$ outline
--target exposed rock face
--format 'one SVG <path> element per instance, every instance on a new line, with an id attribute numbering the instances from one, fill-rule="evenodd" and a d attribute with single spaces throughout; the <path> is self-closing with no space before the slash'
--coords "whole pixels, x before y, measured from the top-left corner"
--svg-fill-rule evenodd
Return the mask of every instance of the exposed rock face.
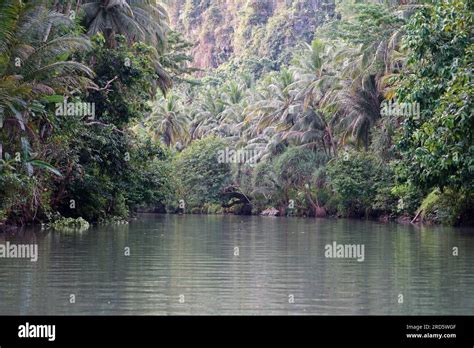
<path id="1" fill-rule="evenodd" d="M 309 43 L 313 39 L 315 30 L 319 26 L 334 15 L 335 6 L 333 0 L 175 0 L 170 2 L 168 8 L 172 25 L 175 29 L 183 33 L 188 40 L 195 44 L 193 52 L 194 60 L 194 66 L 200 68 L 215 68 L 227 61 L 232 57 L 257 57 L 269 59 L 277 64 L 286 63 L 289 59 L 289 52 L 293 49 L 296 42 L 303 40 Z"/>

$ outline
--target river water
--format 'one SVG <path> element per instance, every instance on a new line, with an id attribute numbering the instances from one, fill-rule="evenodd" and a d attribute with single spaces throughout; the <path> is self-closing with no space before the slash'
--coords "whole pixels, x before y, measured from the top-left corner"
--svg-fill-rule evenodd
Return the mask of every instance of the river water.
<path id="1" fill-rule="evenodd" d="M 0 315 L 132 315 L 345 315 L 423 314 L 444 315 L 474 314 L 474 230 L 439 227 L 420 227 L 352 220 L 226 216 L 168 215 L 143 214 L 127 225 L 93 227 L 85 232 L 34 231 L 28 230 L 11 235 L 0 235 L 0 243 L 38 244 L 38 262 L 25 259 L 0 258 Z M 325 256 L 326 245 L 353 244 L 365 247 L 363 262 L 353 258 L 329 258 Z"/>

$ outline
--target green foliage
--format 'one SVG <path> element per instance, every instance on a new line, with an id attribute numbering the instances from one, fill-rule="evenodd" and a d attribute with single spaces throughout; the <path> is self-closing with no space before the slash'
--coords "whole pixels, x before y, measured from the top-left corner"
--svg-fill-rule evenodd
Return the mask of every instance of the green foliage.
<path id="1" fill-rule="evenodd" d="M 223 199 L 222 194 L 223 189 L 230 184 L 231 174 L 231 168 L 229 163 L 219 163 L 218 158 L 219 151 L 224 151 L 227 145 L 224 140 L 214 137 L 208 137 L 194 142 L 176 157 L 175 166 L 175 175 L 180 181 L 179 191 L 177 195 L 177 200 L 184 200 L 187 209 L 194 207 L 201 207 L 206 203 L 221 203 Z"/>
<path id="2" fill-rule="evenodd" d="M 205 203 L 202 209 L 202 212 L 206 214 L 211 214 L 216 215 L 223 214 L 224 210 L 222 206 L 220 204 L 210 203 Z"/>
<path id="3" fill-rule="evenodd" d="M 224 188 L 234 187 L 250 199 L 255 213 L 272 206 L 287 214 L 324 216 L 326 212 L 348 216 L 413 215 L 418 211 L 426 221 L 455 224 L 466 222 L 473 209 L 473 173 L 474 163 L 472 95 L 473 42 L 472 1 L 452 0 L 431 4 L 398 6 L 399 2 L 339 2 L 312 0 L 242 2 L 199 0 L 168 1 L 179 27 L 191 35 L 189 43 L 182 34 L 168 29 L 165 10 L 155 2 L 119 0 L 104 6 L 101 0 L 78 2 L 79 17 L 76 23 L 62 13 L 68 11 L 64 1 L 53 4 L 4 0 L 0 5 L 0 220 L 21 223 L 44 221 L 55 211 L 67 218 L 84 218 L 90 221 L 125 221 L 135 210 L 174 211 L 182 199 L 187 213 L 223 213 Z M 56 102 L 89 102 L 96 108 L 93 119 L 78 115 L 60 116 L 55 112 Z M 421 114 L 390 116 L 381 113 L 381 102 L 395 97 L 398 103 L 420 103 Z M 234 164 L 218 162 L 218 153 L 227 147 L 253 153 L 251 162 Z M 192 46 L 199 64 L 219 67 L 198 81 L 189 53 Z M 248 205 L 236 204 L 225 211 L 238 213 Z M 85 29 L 92 39 L 81 34 Z M 173 80 L 175 89 L 169 93 Z"/>
<path id="4" fill-rule="evenodd" d="M 295 214 L 307 214 L 310 208 L 326 206 L 333 214 L 337 210 L 344 215 L 381 215 L 414 214 L 430 186 L 438 184 L 458 187 L 457 192 L 468 193 L 472 172 L 471 153 L 472 149 L 471 88 L 468 40 L 471 22 L 459 2 L 454 5 L 461 14 L 448 19 L 456 23 L 445 28 L 450 34 L 429 43 L 431 32 L 426 32 L 423 25 L 435 31 L 443 27 L 433 18 L 425 18 L 427 13 L 439 11 L 440 5 L 418 6 L 414 3 L 400 7 L 398 2 L 338 4 L 341 15 L 331 19 L 334 9 L 322 3 L 314 8 L 329 14 L 328 23 L 317 30 L 317 39 L 310 45 L 297 45 L 314 36 L 297 25 L 308 21 L 311 11 L 303 12 L 312 1 L 296 1 L 277 7 L 271 2 L 249 1 L 238 15 L 236 40 L 226 44 L 235 48 L 235 54 L 202 80 L 203 86 L 190 93 L 176 93 L 176 102 L 183 107 L 182 112 L 191 115 L 188 144 L 202 137 L 215 135 L 244 150 L 260 150 L 256 167 L 236 166 L 233 172 L 234 183 L 251 197 L 255 212 L 270 206 L 285 208 L 290 198 L 296 200 L 299 210 Z M 398 89 L 398 102 L 432 101 L 434 106 L 422 116 L 427 120 L 419 131 L 425 133 L 424 150 L 418 145 L 408 149 L 406 138 L 396 147 L 398 129 L 417 121 L 410 115 L 386 115 L 381 113 L 381 101 L 393 98 Z M 449 93 L 430 93 L 440 81 L 420 78 L 424 68 L 429 72 L 439 64 L 441 72 L 450 74 Z M 194 28 L 200 28 L 199 16 L 213 6 L 208 2 L 193 2 Z M 439 54 L 430 53 L 438 44 L 454 48 L 443 54 L 450 58 L 441 63 L 434 62 Z M 324 161 L 313 165 L 313 155 L 326 158 L 334 157 L 329 168 L 327 181 Z M 418 178 L 428 167 L 433 180 L 424 184 Z M 423 36 L 427 47 L 418 53 L 416 35 Z M 410 163 L 415 155 L 421 161 L 423 152 L 427 154 L 420 164 Z M 339 153 L 344 148 L 350 152 L 349 160 Z M 214 18 L 219 29 L 226 28 L 220 19 Z M 214 34 L 207 29 L 204 42 Z M 419 90 L 413 90 L 412 82 L 418 84 Z M 211 23 L 207 13 L 203 23 Z M 457 49 L 454 45 L 463 46 L 467 50 Z M 453 169 L 453 162 L 460 165 Z M 443 70 L 440 65 L 450 66 Z"/>
<path id="5" fill-rule="evenodd" d="M 375 209 L 386 210 L 385 203 L 380 201 L 380 197 L 388 194 L 387 189 L 392 184 L 391 180 L 390 169 L 375 156 L 369 153 L 351 152 L 347 152 L 338 158 L 331 160 L 328 164 L 328 176 L 330 184 L 337 196 L 339 204 L 339 212 L 346 216 L 368 216 L 372 214 Z M 375 198 L 379 198 L 378 202 Z"/>
<path id="6" fill-rule="evenodd" d="M 151 136 L 156 140 L 161 139 L 166 146 L 169 147 L 176 145 L 178 142 L 185 143 L 187 136 L 187 124 L 188 118 L 178 103 L 175 95 L 171 94 L 167 96 L 154 101 L 153 110 L 152 112 L 145 122 L 146 127 L 152 132 Z"/>
<path id="7" fill-rule="evenodd" d="M 401 214 L 409 214 L 414 213 L 420 204 L 423 197 L 423 193 L 418 187 L 414 185 L 410 182 L 397 182 L 392 188 L 390 192 L 393 196 L 397 197 L 398 201 L 395 211 Z M 395 166 L 395 171 L 397 178 L 401 177 L 400 173 L 400 169 L 404 169 L 399 166 Z"/>
<path id="8" fill-rule="evenodd" d="M 309 149 L 297 147 L 290 147 L 284 152 L 272 161 L 267 161 L 261 162 L 254 167 L 252 183 L 253 187 L 252 195 L 256 199 L 252 202 L 255 206 L 256 210 L 260 211 L 271 206 L 285 209 L 289 215 L 314 215 L 314 209 L 322 207 L 329 198 L 325 189 L 325 167 L 328 157 L 323 153 L 315 152 Z M 288 208 L 291 200 L 294 204 L 294 208 Z"/>
<path id="9" fill-rule="evenodd" d="M 35 179 L 23 174 L 17 173 L 13 173 L 0 170 L 0 222 L 4 222 L 8 219 L 22 224 L 28 221 L 29 216 L 30 204 L 37 183 Z"/>
<path id="10" fill-rule="evenodd" d="M 314 153 L 313 151 L 303 148 L 294 147 L 289 149 L 280 156 L 278 158 L 275 162 L 275 170 L 279 175 L 280 181 L 287 187 L 292 187 L 296 188 L 311 184 L 313 180 L 312 179 L 313 174 L 325 166 L 328 158 L 325 154 L 319 153 Z"/>
<path id="11" fill-rule="evenodd" d="M 472 218 L 468 214 L 473 209 L 474 203 L 473 197 L 465 194 L 460 194 L 457 192 L 450 190 L 446 190 L 442 193 L 439 189 L 435 189 L 425 197 L 417 211 L 420 215 L 423 221 L 439 224 L 453 225 L 457 225 L 461 223 L 472 223 Z M 467 218 L 471 220 L 471 221 L 461 221 Z"/>
<path id="12" fill-rule="evenodd" d="M 146 141 L 132 145 L 129 164 L 124 176 L 124 182 L 122 185 L 126 204 L 133 209 L 140 207 L 144 208 L 148 207 L 158 209 L 164 212 L 167 204 L 173 200 L 175 192 L 176 183 L 173 177 L 172 166 L 172 157 L 171 153 L 160 145 Z"/>
<path id="13" fill-rule="evenodd" d="M 96 21 L 85 18 L 94 13 L 88 10 L 101 5 L 99 0 L 78 4 L 80 15 L 90 34 L 105 28 L 98 23 L 114 16 L 134 27 L 126 31 L 127 38 L 116 35 L 120 30 L 97 35 L 91 41 L 81 34 L 82 28 L 62 12 L 68 11 L 64 4 L 55 2 L 53 12 L 49 2 L 37 2 L 25 4 L 16 0 L 6 0 L 0 4 L 1 22 L 0 43 L 0 219 L 22 224 L 37 221 L 45 221 L 52 212 L 58 211 L 67 218 L 84 217 L 91 222 L 116 216 L 126 219 L 135 208 L 145 206 L 162 207 L 172 198 L 171 167 L 170 154 L 161 147 L 134 137 L 128 129 L 135 123 L 142 121 L 150 109 L 148 101 L 158 88 L 165 91 L 170 87 L 170 79 L 163 67 L 172 65 L 170 59 L 177 58 L 173 70 L 175 77 L 184 72 L 179 65 L 187 58 L 179 56 L 188 47 L 177 37 L 170 39 L 173 55 L 164 58 L 166 33 L 162 29 L 163 11 L 158 5 L 142 4 L 150 11 L 146 14 L 137 2 L 119 1 L 106 8 L 101 8 Z M 90 103 L 95 108 L 92 118 L 81 115 L 61 115 L 57 113 L 57 103 Z M 161 19 L 148 25 L 142 36 L 134 34 L 152 17 Z M 127 8 L 140 17 L 139 24 L 130 15 Z M 138 42 L 139 37 L 152 45 Z"/>
<path id="14" fill-rule="evenodd" d="M 189 66 L 193 59 L 189 52 L 192 47 L 192 44 L 186 40 L 181 33 L 174 31 L 170 31 L 167 35 L 167 50 L 160 57 L 160 63 L 167 71 L 175 83 L 179 83 L 183 82 L 190 83 L 196 83 L 195 79 L 190 76 L 189 75 L 200 70 Z"/>
<path id="15" fill-rule="evenodd" d="M 0 180 L 4 184 L 0 193 L 1 215 L 16 223 L 27 223 L 40 218 L 50 209 L 51 190 L 54 181 L 62 176 L 54 161 L 54 152 L 50 148 L 49 138 L 55 126 L 61 122 L 60 117 L 48 111 L 48 103 L 55 98 L 70 95 L 73 89 L 81 90 L 90 86 L 93 73 L 89 67 L 74 60 L 74 55 L 87 51 L 91 46 L 89 40 L 75 31 L 75 23 L 60 13 L 51 12 L 45 2 L 26 4 L 17 0 L 5 0 L 0 3 L 0 166 Z"/>
<path id="16" fill-rule="evenodd" d="M 117 45 L 113 50 L 105 45 L 98 36 L 94 41 L 94 49 L 86 59 L 94 59 L 95 81 L 98 86 L 108 86 L 88 93 L 87 100 L 95 105 L 97 111 L 93 120 L 87 120 L 85 124 L 80 124 L 82 133 L 72 129 L 71 147 L 75 163 L 68 162 L 73 169 L 68 176 L 63 195 L 58 203 L 58 208 L 64 215 L 81 216 L 90 221 L 95 221 L 113 216 L 125 218 L 137 207 L 153 205 L 164 206 L 171 192 L 169 180 L 169 165 L 165 163 L 169 157 L 160 146 L 154 146 L 149 143 L 141 144 L 127 133 L 127 127 L 133 122 L 142 121 L 145 114 L 149 111 L 148 100 L 154 93 L 153 81 L 156 77 L 154 71 L 151 67 L 150 48 L 144 44 L 138 43 L 128 46 L 123 43 L 123 38 L 118 38 Z M 76 202 L 75 207 L 71 210 L 70 205 L 71 198 Z"/>
<path id="17" fill-rule="evenodd" d="M 90 225 L 87 221 L 80 217 L 76 219 L 72 218 L 65 218 L 60 216 L 56 216 L 48 223 L 47 227 L 62 232 L 82 232 L 89 229 Z"/>
<path id="18" fill-rule="evenodd" d="M 412 183 L 426 192 L 436 187 L 443 188 L 447 187 L 457 190 L 465 189 L 469 192 L 473 191 L 474 160 L 473 131 L 473 112 L 472 97 L 474 89 L 472 82 L 473 30 L 472 2 L 465 0 L 456 0 L 447 2 L 440 2 L 433 6 L 424 8 L 415 15 L 407 26 L 406 46 L 409 50 L 409 60 L 408 71 L 402 75 L 402 82 L 398 92 L 399 101 L 421 104 L 421 115 L 410 115 L 404 122 L 399 147 L 403 158 L 400 164 L 401 179 Z"/>
<path id="19" fill-rule="evenodd" d="M 82 18 L 83 25 L 87 28 L 88 34 L 92 36 L 100 33 L 106 35 L 109 47 L 114 47 L 116 34 L 126 35 L 130 41 L 138 41 L 145 42 L 157 48 L 163 49 L 166 43 L 167 15 L 166 10 L 156 1 L 137 0 L 133 1 L 127 0 L 118 0 L 111 2 L 105 2 L 102 0 L 89 0 L 79 7 Z"/>
<path id="20" fill-rule="evenodd" d="M 175 184 L 172 177 L 171 155 L 162 146 L 150 143 L 132 142 L 127 144 L 127 151 L 124 156 L 120 171 L 115 172 L 114 167 L 99 166 L 95 163 L 81 164 L 85 170 L 84 174 L 72 181 L 68 187 L 68 198 L 75 199 L 75 210 L 69 209 L 69 199 L 63 199 L 67 203 L 59 208 L 64 214 L 71 214 L 75 216 L 81 216 L 92 221 L 108 219 L 112 216 L 116 216 L 122 219 L 127 218 L 131 212 L 139 208 L 153 208 L 164 212 L 166 204 L 173 199 Z"/>
<path id="21" fill-rule="evenodd" d="M 274 205 L 278 206 L 285 203 L 285 198 L 283 192 L 283 188 L 280 182 L 278 174 L 275 170 L 273 164 L 269 161 L 265 161 L 257 164 L 253 172 L 252 179 L 252 195 L 254 198 L 253 203 L 256 210 L 261 211 L 269 206 Z"/>
<path id="22" fill-rule="evenodd" d="M 107 47 L 101 37 L 93 37 L 94 48 L 84 60 L 89 61 L 94 60 L 93 68 L 96 74 L 94 81 L 102 89 L 93 91 L 87 96 L 87 101 L 94 103 L 96 112 L 95 118 L 103 122 L 115 125 L 120 128 L 125 126 L 131 122 L 142 119 L 145 113 L 149 111 L 148 99 L 156 93 L 156 86 L 155 81 L 160 78 L 154 72 L 152 61 L 152 48 L 142 43 L 136 43 L 130 46 L 126 44 L 124 37 L 117 36 L 118 44 L 113 50 Z"/>

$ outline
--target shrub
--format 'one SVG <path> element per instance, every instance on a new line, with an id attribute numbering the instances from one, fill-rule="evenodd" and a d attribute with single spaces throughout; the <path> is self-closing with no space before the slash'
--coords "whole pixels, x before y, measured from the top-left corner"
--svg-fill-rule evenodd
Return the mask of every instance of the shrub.
<path id="1" fill-rule="evenodd" d="M 278 206 L 285 203 L 284 193 L 278 176 L 271 161 L 264 161 L 258 163 L 255 167 L 252 177 L 252 190 L 254 213 L 258 213 L 271 206 L 276 205 Z"/>
<path id="2" fill-rule="evenodd" d="M 213 137 L 208 137 L 194 142 L 180 154 L 176 158 L 174 169 L 175 173 L 175 177 L 179 178 L 178 200 L 183 199 L 186 204 L 186 209 L 191 209 L 194 207 L 201 207 L 206 203 L 223 203 L 223 198 L 222 193 L 223 189 L 231 183 L 231 168 L 229 163 L 219 163 L 218 158 L 218 151 L 224 149 L 226 145 L 225 141 L 221 139 Z"/>
<path id="3" fill-rule="evenodd" d="M 48 227 L 52 229 L 64 232 L 73 232 L 77 231 L 81 232 L 86 230 L 90 227 L 89 223 L 85 220 L 81 218 L 73 219 L 75 218 L 67 218 L 63 217 L 58 214 L 54 215 L 50 215 L 49 217 L 51 221 L 48 223 Z"/>
<path id="4" fill-rule="evenodd" d="M 328 163 L 328 173 L 330 184 L 332 188 L 337 196 L 338 204 L 338 210 L 342 215 L 349 216 L 367 216 L 376 212 L 377 209 L 385 210 L 390 209 L 386 202 L 381 199 L 389 190 L 392 185 L 392 175 L 389 167 L 373 154 L 367 153 L 347 152 L 340 157 L 334 159 Z M 381 207 L 378 206 L 382 203 Z"/>
<path id="5" fill-rule="evenodd" d="M 324 154 L 313 151 L 309 149 L 298 147 L 291 147 L 272 161 L 260 162 L 254 169 L 252 182 L 254 199 L 253 204 L 260 211 L 271 206 L 287 210 L 287 214 L 292 215 L 314 215 L 314 204 L 323 206 L 328 197 L 324 193 L 325 167 L 328 157 Z M 290 199 L 295 204 L 293 209 L 289 208 Z"/>
<path id="6" fill-rule="evenodd" d="M 279 175 L 281 182 L 287 187 L 300 187 L 311 182 L 312 176 L 316 169 L 325 165 L 328 159 L 326 155 L 320 153 L 316 153 L 311 150 L 297 147 L 289 148 L 289 149 L 280 156 L 278 158 L 275 163 L 275 170 Z"/>
<path id="7" fill-rule="evenodd" d="M 151 208 L 155 211 L 165 212 L 168 204 L 173 201 L 175 192 L 175 181 L 173 177 L 171 152 L 161 145 L 152 143 L 148 141 L 132 148 L 131 155 L 131 159 L 129 163 L 125 184 L 123 190 L 126 199 L 126 203 L 131 209 L 142 208 Z"/>
<path id="8" fill-rule="evenodd" d="M 421 216 L 422 220 L 437 224 L 457 225 L 463 222 L 462 219 L 466 217 L 466 212 L 473 211 L 473 197 L 463 192 L 457 192 L 447 189 L 442 192 L 440 189 L 436 188 L 424 198 L 416 213 Z"/>

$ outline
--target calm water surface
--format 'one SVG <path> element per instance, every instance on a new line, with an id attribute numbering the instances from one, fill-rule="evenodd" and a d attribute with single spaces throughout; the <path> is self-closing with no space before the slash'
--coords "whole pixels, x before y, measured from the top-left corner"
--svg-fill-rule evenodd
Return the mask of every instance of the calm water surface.
<path id="1" fill-rule="evenodd" d="M 26 231 L 6 236 L 0 234 L 0 243 L 39 243 L 39 258 L 36 263 L 17 259 L 0 259 L 0 315 L 36 314 L 159 315 L 247 314 L 286 315 L 427 314 L 474 314 L 474 229 L 419 227 L 361 221 L 317 219 L 225 216 L 191 216 L 142 215 L 128 225 L 94 227 L 83 233 Z M 359 263 L 354 259 L 329 259 L 324 257 L 325 245 L 333 242 L 365 245 L 365 261 Z M 453 247 L 459 247 L 459 257 L 452 256 Z M 76 304 L 69 303 L 71 293 L 76 296 Z M 130 247 L 130 256 L 123 256 L 126 247 Z M 398 303 L 399 294 L 403 294 L 403 303 Z M 289 303 L 289 295 L 294 296 L 294 303 Z"/>

